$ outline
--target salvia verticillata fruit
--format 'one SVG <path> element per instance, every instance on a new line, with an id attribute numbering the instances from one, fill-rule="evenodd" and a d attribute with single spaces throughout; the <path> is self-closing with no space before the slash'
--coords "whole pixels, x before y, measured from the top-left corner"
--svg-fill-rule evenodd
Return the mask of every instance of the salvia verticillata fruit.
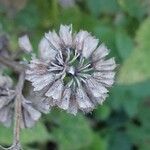
<path id="1" fill-rule="evenodd" d="M 41 101 L 43 98 L 45 102 L 51 106 L 57 106 L 62 109 L 66 110 L 67 112 L 75 115 L 79 110 L 85 112 L 89 112 L 94 109 L 97 104 L 102 104 L 108 95 L 108 88 L 112 86 L 114 82 L 115 71 L 116 65 L 114 58 L 106 59 L 106 57 L 110 52 L 102 42 L 99 46 L 99 40 L 86 31 L 81 30 L 77 33 L 72 31 L 72 26 L 61 25 L 58 35 L 55 31 L 50 31 L 44 36 L 39 45 L 39 57 L 37 58 L 34 56 L 28 66 L 30 68 L 26 70 L 26 79 L 31 82 L 35 92 L 38 92 L 42 97 Z"/>

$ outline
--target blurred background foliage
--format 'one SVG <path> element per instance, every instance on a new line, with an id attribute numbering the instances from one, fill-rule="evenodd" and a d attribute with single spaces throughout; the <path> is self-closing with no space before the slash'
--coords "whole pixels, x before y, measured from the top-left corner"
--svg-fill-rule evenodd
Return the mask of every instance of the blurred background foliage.
<path id="1" fill-rule="evenodd" d="M 18 50 L 17 38 L 24 33 L 29 35 L 36 53 L 37 51 L 37 46 L 39 41 L 46 31 L 53 29 L 58 29 L 60 24 L 73 24 L 74 31 L 82 29 L 87 30 L 101 40 L 99 41 L 106 43 L 111 50 L 111 55 L 115 56 L 118 64 L 116 83 L 110 92 L 110 96 L 106 101 L 103 106 L 100 106 L 89 115 L 79 114 L 75 116 L 70 115 L 60 110 L 52 110 L 50 114 L 44 116 L 36 126 L 30 129 L 26 129 L 22 131 L 21 139 L 24 149 L 33 150 L 121 150 L 150 150 L 150 0 L 94 0 L 50 0 L 0 0 L 0 34 L 7 34 L 10 41 L 10 50 L 14 52 Z M 0 144 L 7 146 L 12 143 L 12 129 L 8 129 L 0 125 Z"/>

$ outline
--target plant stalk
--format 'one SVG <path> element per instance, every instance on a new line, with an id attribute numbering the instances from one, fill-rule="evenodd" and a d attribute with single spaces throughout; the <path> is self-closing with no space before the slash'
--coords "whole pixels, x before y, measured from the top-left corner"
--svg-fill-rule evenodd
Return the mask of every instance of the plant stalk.
<path id="1" fill-rule="evenodd" d="M 18 83 L 16 87 L 16 95 L 15 104 L 15 108 L 14 123 L 14 141 L 13 145 L 20 146 L 20 132 L 21 120 L 21 116 L 22 112 L 21 111 L 22 95 L 22 90 L 24 85 L 25 77 L 25 73 L 24 71 L 20 74 Z"/>

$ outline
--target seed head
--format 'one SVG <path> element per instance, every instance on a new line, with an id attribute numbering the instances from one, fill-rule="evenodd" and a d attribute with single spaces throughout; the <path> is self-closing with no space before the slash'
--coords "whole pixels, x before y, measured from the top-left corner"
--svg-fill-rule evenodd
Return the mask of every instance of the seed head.
<path id="1" fill-rule="evenodd" d="M 7 77 L 9 76 L 3 76 L 1 73 L 0 76 L 0 122 L 4 124 L 6 126 L 10 126 L 12 121 L 13 113 L 13 107 L 12 102 L 15 96 L 15 93 L 13 89 L 12 90 L 12 85 L 13 83 L 11 79 L 12 78 Z"/>
<path id="2" fill-rule="evenodd" d="M 38 91 L 39 93 L 43 93 L 43 97 L 45 97 L 48 99 L 51 106 L 57 106 L 63 109 L 72 114 L 76 114 L 79 109 L 85 112 L 88 112 L 95 108 L 96 104 L 102 104 L 105 99 L 106 99 L 108 91 L 107 87 L 111 87 L 114 82 L 114 78 L 115 74 L 114 69 L 116 68 L 116 64 L 114 58 L 107 59 L 105 58 L 109 53 L 109 51 L 105 45 L 101 43 L 98 47 L 99 40 L 94 37 L 86 31 L 81 30 L 77 33 L 72 33 L 72 26 L 60 25 L 59 35 L 54 31 L 49 31 L 41 41 L 39 45 L 39 58 L 33 57 L 29 65 L 29 68 L 26 72 L 26 79 L 30 81 L 34 87 L 34 91 Z"/>
<path id="3" fill-rule="evenodd" d="M 11 78 L 7 76 L 2 76 L 4 75 L 0 74 L 0 122 L 4 124 L 6 127 L 10 127 L 12 123 L 12 121 L 14 117 L 14 113 L 15 99 L 16 95 L 14 90 L 13 89 L 13 82 Z M 39 111 L 34 108 L 32 103 L 31 101 L 27 101 L 22 94 L 22 98 L 20 99 L 21 103 L 21 128 L 23 128 L 32 127 L 39 118 L 40 118 L 41 114 Z"/>

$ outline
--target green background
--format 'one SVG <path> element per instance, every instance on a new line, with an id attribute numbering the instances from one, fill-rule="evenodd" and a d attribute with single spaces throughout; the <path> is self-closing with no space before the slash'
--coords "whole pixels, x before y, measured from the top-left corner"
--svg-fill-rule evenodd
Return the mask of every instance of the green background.
<path id="1" fill-rule="evenodd" d="M 110 91 L 110 95 L 105 102 L 103 106 L 99 106 L 91 113 L 86 115 L 80 113 L 75 116 L 70 115 L 61 110 L 52 109 L 51 113 L 42 117 L 35 127 L 28 129 L 22 131 L 21 139 L 24 149 L 31 150 L 114 150 L 150 150 L 150 1 L 148 0 L 78 0 L 74 6 L 65 8 L 60 5 L 59 1 L 55 0 L 0 0 L 0 33 L 6 33 L 9 35 L 10 43 L 10 49 L 14 52 L 18 50 L 17 38 L 24 33 L 28 34 L 34 47 L 35 52 L 37 52 L 38 42 L 47 30 L 59 29 L 60 24 L 72 24 L 75 31 L 82 29 L 89 31 L 107 45 L 111 52 L 110 57 L 115 56 L 118 65 L 117 72 L 116 83 Z M 12 129 L 8 129 L 0 125 L 0 143 L 4 146 L 9 146 L 12 141 Z M 28 58 L 26 55 L 22 57 Z"/>

